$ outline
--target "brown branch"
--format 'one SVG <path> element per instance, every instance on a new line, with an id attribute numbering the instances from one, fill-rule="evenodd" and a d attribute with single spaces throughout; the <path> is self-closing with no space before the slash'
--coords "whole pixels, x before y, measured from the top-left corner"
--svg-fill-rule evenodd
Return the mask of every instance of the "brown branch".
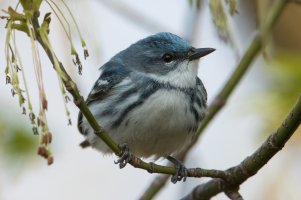
<path id="1" fill-rule="evenodd" d="M 227 179 L 223 180 L 218 178 L 214 178 L 214 179 L 206 183 L 200 185 L 194 188 L 191 193 L 184 197 L 183 200 L 208 199 L 217 194 L 224 191 L 230 191 L 234 188 L 236 188 L 239 186 L 249 178 L 257 173 L 275 154 L 283 148 L 285 144 L 290 138 L 299 126 L 301 122 L 301 94 L 297 102 L 288 115 L 277 130 L 267 138 L 267 140 L 250 156 L 243 160 L 240 164 L 225 171 L 227 175 Z"/>
<path id="2" fill-rule="evenodd" d="M 226 190 L 224 193 L 230 198 L 228 199 L 235 200 L 243 200 L 243 198 L 239 192 L 238 193 L 239 188 L 235 189 L 237 190 Z"/>

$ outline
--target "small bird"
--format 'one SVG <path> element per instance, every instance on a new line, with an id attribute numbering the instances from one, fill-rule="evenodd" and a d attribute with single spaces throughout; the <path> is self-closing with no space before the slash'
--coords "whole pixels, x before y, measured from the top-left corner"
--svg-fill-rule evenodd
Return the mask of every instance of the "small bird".
<path id="1" fill-rule="evenodd" d="M 87 105 L 96 119 L 117 144 L 125 144 L 135 156 L 146 158 L 153 156 L 156 158 L 164 157 L 171 158 L 170 156 L 180 152 L 186 146 L 191 142 L 198 125 L 205 115 L 207 102 L 207 92 L 202 82 L 197 76 L 199 59 L 215 50 L 212 48 L 194 48 L 187 41 L 176 35 L 166 32 L 162 32 L 142 39 L 131 45 L 126 49 L 118 53 L 100 68 L 101 72 L 100 76 L 95 83 L 86 100 Z M 90 146 L 106 154 L 113 153 L 102 140 L 95 135 L 93 130 L 80 111 L 78 119 L 78 130 L 84 135 L 86 139 L 81 146 Z M 174 158 L 169 160 L 174 162 Z"/>

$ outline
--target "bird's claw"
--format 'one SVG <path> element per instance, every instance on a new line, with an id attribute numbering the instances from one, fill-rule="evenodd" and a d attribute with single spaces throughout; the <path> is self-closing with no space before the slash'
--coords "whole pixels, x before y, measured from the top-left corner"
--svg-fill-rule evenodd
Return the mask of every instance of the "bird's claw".
<path id="1" fill-rule="evenodd" d="M 122 144 L 118 146 L 120 147 L 119 148 L 123 151 L 122 152 L 119 158 L 115 161 L 114 162 L 115 164 L 119 164 L 119 168 L 121 169 L 125 167 L 126 165 L 131 159 L 132 154 L 131 153 L 127 144 Z"/>
<path id="2" fill-rule="evenodd" d="M 181 181 L 183 178 L 183 182 L 185 182 L 188 175 L 188 171 L 186 167 L 183 164 L 183 163 L 173 157 L 169 156 L 168 155 L 167 159 L 174 164 L 175 168 L 176 168 L 176 172 L 171 178 L 171 182 L 175 184 L 177 181 Z"/>

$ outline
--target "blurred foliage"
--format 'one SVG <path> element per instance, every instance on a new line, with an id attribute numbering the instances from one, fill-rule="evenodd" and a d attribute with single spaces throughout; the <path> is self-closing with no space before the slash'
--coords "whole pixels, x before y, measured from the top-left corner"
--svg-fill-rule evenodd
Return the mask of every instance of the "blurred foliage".
<path id="1" fill-rule="evenodd" d="M 258 27 L 261 33 L 264 33 L 261 35 L 261 39 L 264 46 L 267 46 L 268 43 L 270 38 L 271 38 L 271 34 L 267 33 L 266 34 L 267 30 L 265 30 L 264 24 L 267 19 L 267 14 L 269 9 L 272 4 L 273 3 L 269 0 L 260 0 L 262 1 L 257 0 L 256 4 L 257 6 L 257 22 L 259 27 Z M 262 51 L 262 55 L 266 58 L 268 59 L 268 54 L 266 49 L 264 48 Z"/>
<path id="2" fill-rule="evenodd" d="M 203 4 L 203 0 L 188 0 L 188 1 L 191 6 L 195 6 L 194 5 L 198 8 L 201 8 L 202 2 Z"/>
<path id="3" fill-rule="evenodd" d="M 263 107 L 259 107 L 263 109 L 264 122 L 265 120 L 264 128 L 266 133 L 273 131 L 279 124 L 287 114 L 290 109 L 295 102 L 298 97 L 301 93 L 301 58 L 299 53 L 294 53 L 286 51 L 278 51 L 275 55 L 274 59 L 268 63 L 266 68 L 267 78 L 267 83 L 264 89 L 263 100 L 264 98 Z M 300 127 L 297 131 L 301 133 Z M 300 134 L 295 134 L 295 135 L 300 137 Z M 271 113 L 275 113 L 272 116 Z"/>
<path id="4" fill-rule="evenodd" d="M 225 11 L 226 7 L 228 7 L 228 11 L 231 16 L 235 14 L 238 14 L 237 5 L 237 0 L 209 0 L 209 6 L 213 23 L 217 29 L 218 35 L 223 41 L 232 43 L 230 36 L 228 24 L 228 17 L 226 12 Z M 188 1 L 191 6 L 195 6 L 200 9 L 202 5 L 205 2 L 202 0 L 188 0 Z"/>
<path id="5" fill-rule="evenodd" d="M 231 15 L 238 14 L 237 5 L 237 0 L 225 0 L 229 7 L 229 12 Z"/>
<path id="6" fill-rule="evenodd" d="M 223 40 L 226 41 L 228 41 L 229 37 L 228 21 L 227 16 L 224 10 L 223 5 L 221 0 L 210 0 L 210 5 L 209 3 L 211 15 L 212 16 L 212 20 L 214 24 L 217 29 L 219 37 Z"/>
<path id="7" fill-rule="evenodd" d="M 263 24 L 265 20 L 264 19 L 266 18 L 267 10 L 268 12 L 270 5 L 271 7 L 271 2 L 268 0 L 260 0 L 262 1 L 257 0 L 256 4 L 257 10 L 257 19 L 260 29 L 262 29 Z"/>
<path id="8" fill-rule="evenodd" d="M 15 121 L 12 121 L 12 119 L 4 119 L 1 116 L 0 121 L 0 154 L 1 162 L 4 161 L 5 165 L 10 166 L 14 164 L 22 163 L 22 168 L 25 163 L 29 163 L 28 161 L 34 158 L 36 154 L 36 148 L 38 145 L 38 141 L 36 137 L 29 128 L 24 126 L 15 118 Z"/>

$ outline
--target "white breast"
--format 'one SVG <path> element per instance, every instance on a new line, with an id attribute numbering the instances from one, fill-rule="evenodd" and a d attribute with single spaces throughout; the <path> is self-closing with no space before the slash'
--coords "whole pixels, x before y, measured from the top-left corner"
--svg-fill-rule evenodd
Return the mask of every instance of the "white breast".
<path id="1" fill-rule="evenodd" d="M 189 143 L 193 135 L 193 133 L 189 131 L 191 127 L 196 126 L 196 121 L 189 109 L 189 104 L 184 93 L 174 90 L 159 90 L 148 98 L 143 105 L 138 107 L 128 114 L 119 127 L 120 128 L 111 129 L 109 123 L 108 118 L 98 118 L 102 126 L 107 129 L 107 130 L 115 141 L 120 144 L 127 143 L 134 154 L 143 157 L 148 157 L 152 155 L 159 157 L 169 155 L 174 152 L 180 151 L 185 146 Z M 110 151 L 103 142 L 93 134 L 88 134 L 88 140 L 93 144 L 92 146 L 103 152 L 110 152 Z M 198 111 L 201 112 L 200 108 Z"/>
<path id="2" fill-rule="evenodd" d="M 147 99 L 144 104 L 131 112 L 124 121 L 119 129 L 112 130 L 112 133 L 117 140 L 121 140 L 126 139 L 133 152 L 140 156 L 147 157 L 153 154 L 160 156 L 167 155 L 182 148 L 190 139 L 193 133 L 189 133 L 189 128 L 195 125 L 196 122 L 193 115 L 189 111 L 189 106 L 186 100 L 187 97 L 181 92 L 173 90 L 169 91 L 165 90 L 159 90 Z M 122 136 L 119 134 L 122 133 Z"/>

